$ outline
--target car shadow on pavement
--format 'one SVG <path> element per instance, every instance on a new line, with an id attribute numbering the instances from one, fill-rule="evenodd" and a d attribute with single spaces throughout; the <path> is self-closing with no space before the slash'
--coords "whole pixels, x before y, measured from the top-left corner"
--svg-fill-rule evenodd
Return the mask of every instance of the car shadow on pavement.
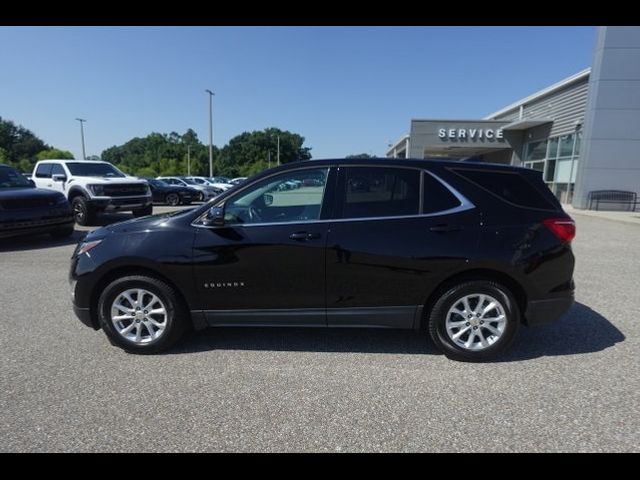
<path id="1" fill-rule="evenodd" d="M 76 229 L 71 236 L 64 238 L 54 238 L 47 234 L 40 234 L 28 236 L 15 237 L 0 239 L 0 253 L 5 252 L 25 251 L 57 247 L 76 244 L 89 232 Z"/>
<path id="2" fill-rule="evenodd" d="M 221 327 L 208 329 L 190 335 L 166 354 L 182 354 L 220 349 L 233 350 L 340 352 L 402 354 L 439 354 L 425 333 L 407 330 L 335 328 L 299 328 Z M 548 325 L 534 328 L 521 328 L 511 350 L 495 361 L 500 362 L 521 361 L 546 356 L 557 356 L 597 352 L 610 347 L 624 340 L 624 335 L 604 317 L 581 303 L 576 303 L 562 319 Z"/>

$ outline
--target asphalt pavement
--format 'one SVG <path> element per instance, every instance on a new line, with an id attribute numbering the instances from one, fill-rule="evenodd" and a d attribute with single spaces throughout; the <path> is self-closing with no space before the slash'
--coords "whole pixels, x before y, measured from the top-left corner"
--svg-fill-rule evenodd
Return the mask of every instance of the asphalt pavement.
<path id="1" fill-rule="evenodd" d="M 72 314 L 67 278 L 70 255 L 82 232 L 78 231 L 70 241 L 54 241 L 45 237 L 0 242 L 0 451 L 465 451 L 640 451 L 640 297 L 638 277 L 640 270 L 640 226 L 576 215 L 578 234 L 573 246 L 576 254 L 576 305 L 560 322 L 534 329 L 522 328 L 509 354 L 498 362 L 483 364 L 456 363 L 436 352 L 424 335 L 409 331 L 235 328 L 212 329 L 190 336 L 166 355 L 132 356 L 110 345 L 103 333 L 84 327 Z M 123 214 L 103 221 L 129 218 Z"/>

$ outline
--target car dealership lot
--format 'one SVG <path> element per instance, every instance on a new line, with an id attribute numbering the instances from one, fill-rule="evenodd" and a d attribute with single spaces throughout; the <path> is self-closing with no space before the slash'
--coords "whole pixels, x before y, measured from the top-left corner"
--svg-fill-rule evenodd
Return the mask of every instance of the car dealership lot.
<path id="1" fill-rule="evenodd" d="M 562 321 L 536 329 L 522 329 L 511 351 L 499 362 L 485 364 L 455 363 L 436 352 L 424 336 L 408 331 L 297 329 L 212 329 L 187 338 L 166 355 L 132 356 L 110 345 L 103 333 L 87 329 L 72 315 L 67 277 L 70 255 L 81 232 L 68 242 L 43 238 L 0 242 L 0 451 L 245 451 L 523 451 L 640 451 L 640 339 L 637 274 L 640 270 L 640 226 L 576 215 L 578 235 L 575 241 L 577 304 Z M 103 222 L 131 216 L 110 215 Z"/>

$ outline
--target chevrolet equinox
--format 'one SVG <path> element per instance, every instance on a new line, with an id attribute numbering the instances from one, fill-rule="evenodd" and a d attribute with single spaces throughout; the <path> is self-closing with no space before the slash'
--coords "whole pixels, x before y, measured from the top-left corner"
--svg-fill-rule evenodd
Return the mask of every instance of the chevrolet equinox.
<path id="1" fill-rule="evenodd" d="M 101 228 L 89 233 L 78 245 L 72 256 L 70 275 L 74 309 L 81 322 L 95 329 L 103 329 L 111 342 L 131 353 L 157 353 L 175 344 L 187 329 L 221 326 L 365 327 L 414 329 L 430 336 L 436 347 L 451 358 L 472 361 L 490 360 L 508 347 L 521 324 L 532 326 L 556 320 L 572 306 L 574 257 L 571 248 L 576 226 L 535 170 L 500 165 L 441 160 L 347 159 L 296 162 L 264 171 L 197 208 L 135 219 Z"/>

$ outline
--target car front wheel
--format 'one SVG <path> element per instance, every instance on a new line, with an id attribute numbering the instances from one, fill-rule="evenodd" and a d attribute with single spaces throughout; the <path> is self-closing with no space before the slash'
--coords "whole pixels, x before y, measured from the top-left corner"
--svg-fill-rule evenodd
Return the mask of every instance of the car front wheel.
<path id="1" fill-rule="evenodd" d="M 78 197 L 73 198 L 71 205 L 74 219 L 77 224 L 84 226 L 90 225 L 93 221 L 94 217 L 94 213 L 89 204 L 86 198 L 81 196 L 76 196 Z"/>
<path id="2" fill-rule="evenodd" d="M 99 319 L 101 326 L 112 343 L 131 353 L 146 354 L 158 353 L 174 345 L 182 336 L 188 323 L 187 312 L 182 305 L 174 288 L 159 279 L 140 275 L 118 278 L 107 286 L 100 296 L 98 304 Z"/>
<path id="3" fill-rule="evenodd" d="M 496 282 L 487 280 L 474 280 L 465 282 L 450 288 L 438 298 L 429 315 L 428 326 L 429 332 L 434 344 L 450 358 L 465 361 L 485 361 L 493 359 L 506 350 L 513 340 L 520 324 L 520 312 L 515 300 L 509 289 Z"/>
<path id="4" fill-rule="evenodd" d="M 168 193 L 166 197 L 165 202 L 167 205 L 172 206 L 177 206 L 180 202 L 180 198 L 178 194 L 174 193 Z"/>

